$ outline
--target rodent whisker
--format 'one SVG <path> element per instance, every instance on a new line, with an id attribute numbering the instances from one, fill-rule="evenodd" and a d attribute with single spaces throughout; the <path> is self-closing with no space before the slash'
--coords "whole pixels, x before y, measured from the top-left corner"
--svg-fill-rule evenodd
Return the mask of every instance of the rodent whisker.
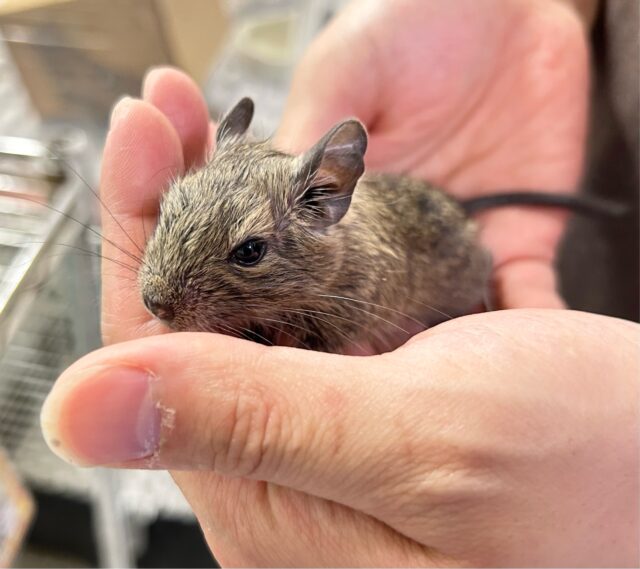
<path id="1" fill-rule="evenodd" d="M 250 340 L 252 335 L 257 337 L 261 339 L 267 343 L 268 345 L 273 346 L 273 342 L 266 338 L 265 337 L 254 330 L 247 329 L 247 328 L 242 327 L 239 329 L 247 334 L 246 338 Z"/>
<path id="2" fill-rule="evenodd" d="M 131 271 L 137 275 L 137 270 L 133 267 L 121 261 L 110 258 L 103 255 L 95 251 L 68 244 L 62 243 L 51 243 L 52 246 L 58 246 L 65 247 L 76 250 L 85 254 L 89 256 L 95 257 L 107 260 L 112 262 L 123 268 L 125 268 Z M 16 245 L 41 244 L 46 243 L 43 241 L 27 241 L 25 242 L 19 243 Z"/>
<path id="3" fill-rule="evenodd" d="M 98 193 L 92 187 L 82 175 L 65 160 L 59 155 L 50 149 L 48 151 L 58 160 L 62 162 L 93 194 L 104 209 L 115 222 L 124 234 L 142 255 L 143 251 L 140 247 L 126 231 L 120 222 L 101 199 Z"/>
<path id="4" fill-rule="evenodd" d="M 50 205 L 24 195 L 15 195 L 13 197 L 34 203 L 47 208 L 77 223 L 95 235 L 100 239 L 112 245 L 121 252 L 129 257 L 137 263 L 142 263 L 141 259 L 121 247 L 114 242 L 104 236 L 99 232 L 89 225 L 58 209 Z"/>
<path id="5" fill-rule="evenodd" d="M 385 336 L 378 330 L 374 329 L 370 329 L 366 331 L 371 337 L 375 338 L 380 341 L 385 342 Z M 356 324 L 356 325 L 360 326 L 360 324 L 356 321 L 334 314 L 316 311 L 321 314 L 325 314 L 328 316 L 338 318 L 344 321 Z M 314 315 L 312 310 L 305 310 L 305 314 L 302 315 L 305 317 L 314 317 L 318 320 L 318 317 Z M 353 344 L 361 348 L 363 348 L 361 344 L 351 340 Z M 374 316 L 376 315 L 372 313 L 367 313 Z"/>
<path id="6" fill-rule="evenodd" d="M 407 296 L 406 298 L 410 301 L 425 307 L 436 312 L 449 319 L 450 320 L 455 318 L 451 315 L 430 305 L 424 303 L 414 298 Z"/>
<path id="7" fill-rule="evenodd" d="M 298 310 L 288 309 L 280 309 L 284 312 L 292 313 L 300 315 L 309 318 L 314 318 L 319 321 L 323 322 L 327 324 L 336 330 L 340 336 L 348 342 L 361 349 L 362 349 L 362 345 L 361 345 L 355 341 L 343 332 L 337 325 L 330 321 L 319 317 L 311 311 L 302 312 Z"/>
<path id="8" fill-rule="evenodd" d="M 57 257 L 66 256 L 70 254 L 70 253 L 53 253 L 49 255 L 48 254 L 48 258 L 53 258 Z M 97 256 L 92 252 L 88 253 L 74 253 L 79 256 L 87 257 L 88 256 L 93 256 L 91 257 Z M 29 264 L 33 261 L 29 260 L 24 262 L 15 264 L 16 267 L 21 267 Z M 124 276 L 118 275 L 118 277 L 124 278 Z"/>
<path id="9" fill-rule="evenodd" d="M 221 331 L 224 333 L 230 334 L 235 337 L 245 338 L 243 339 L 252 340 L 248 335 L 250 330 L 243 328 L 239 329 L 235 327 L 225 323 L 221 322 L 217 322 L 215 325 L 210 327 L 208 325 L 205 331 L 212 333 L 218 333 Z M 260 336 L 263 340 L 267 341 L 266 339 Z"/>
<path id="10" fill-rule="evenodd" d="M 375 303 L 365 301 L 347 297 L 342 296 L 322 294 L 318 294 L 317 296 L 326 298 L 330 298 L 338 300 L 343 300 L 368 305 L 395 313 L 404 317 L 425 328 L 425 323 L 420 321 L 401 311 Z"/>
<path id="11" fill-rule="evenodd" d="M 332 179 L 329 175 L 324 177 L 320 177 L 314 178 L 313 185 L 313 187 L 321 187 L 327 183 L 332 181 Z M 308 189 L 309 180 L 309 176 L 305 181 L 305 186 Z"/>
<path id="12" fill-rule="evenodd" d="M 292 314 L 304 319 L 313 318 L 328 325 L 337 330 L 344 340 L 356 346 L 361 347 L 361 345 L 356 342 L 342 331 L 339 327 L 329 320 L 319 317 L 324 316 L 330 318 L 334 318 L 354 324 L 358 325 L 358 322 L 340 315 L 316 310 L 304 309 L 280 308 L 279 311 L 286 314 Z M 290 320 L 285 321 L 259 316 L 255 320 L 267 322 L 274 322 L 295 328 L 300 330 L 311 336 L 319 337 L 317 333 L 310 329 Z M 397 328 L 405 334 L 411 334 L 399 326 L 373 313 L 362 309 L 356 308 L 356 310 L 369 314 Z M 309 346 L 296 337 L 285 330 L 275 327 L 278 331 L 283 333 L 290 337 L 308 349 L 312 349 Z M 244 305 L 248 309 L 255 308 L 260 309 L 264 307 L 262 305 L 249 303 Z M 379 339 L 384 338 L 374 332 L 373 335 Z"/>
<path id="13" fill-rule="evenodd" d="M 291 326 L 299 329 L 303 331 L 308 334 L 315 335 L 312 331 L 307 328 L 302 327 L 297 325 L 293 323 L 280 320 L 262 317 L 261 320 L 274 323 L 282 324 L 285 326 Z M 312 348 L 307 344 L 292 334 L 283 329 L 276 326 L 273 326 L 277 331 L 288 336 L 298 343 L 305 347 L 307 350 Z"/>
<path id="14" fill-rule="evenodd" d="M 296 202 L 300 201 L 303 197 L 304 193 L 308 188 L 309 186 L 309 182 L 314 174 L 313 170 L 310 166 L 307 170 L 305 177 L 304 184 L 303 182 L 304 191 L 300 193 L 300 195 L 296 198 L 295 202 Z"/>
<path id="15" fill-rule="evenodd" d="M 353 307 L 354 309 L 372 316 L 394 327 L 404 333 L 410 336 L 410 332 L 393 322 L 386 319 L 378 315 L 371 311 L 357 307 Z M 332 317 L 338 318 L 345 321 L 358 324 L 351 319 L 341 316 L 334 314 L 324 312 L 301 309 L 305 312 L 313 312 L 321 314 Z"/>
<path id="16" fill-rule="evenodd" d="M 226 332 L 236 336 L 242 336 L 241 332 L 237 329 L 227 324 L 224 324 L 220 322 L 214 327 L 208 327 L 204 331 L 212 333 L 216 333 L 220 331 Z"/>
<path id="17" fill-rule="evenodd" d="M 242 327 L 238 328 L 226 325 L 220 323 L 219 328 L 224 331 L 230 332 L 235 335 L 250 341 L 255 341 L 255 337 L 256 338 L 263 340 L 267 345 L 272 346 L 275 344 L 267 338 L 254 330 Z"/>
<path id="18" fill-rule="evenodd" d="M 350 195 L 345 195 L 343 196 L 334 197 L 332 196 L 322 196 L 316 197 L 314 198 L 314 202 L 332 201 L 333 202 L 341 200 L 350 199 L 353 197 Z"/>
<path id="19" fill-rule="evenodd" d="M 21 263 L 16 263 L 15 265 L 11 265 L 17 267 L 21 267 L 32 263 L 32 260 L 28 260 Z M 52 258 L 66 255 L 69 253 L 58 253 L 54 254 L 50 254 L 47 258 Z M 85 256 L 89 256 L 87 255 L 82 255 Z"/>
<path id="20" fill-rule="evenodd" d="M 280 324 L 284 326 L 289 326 L 300 330 L 311 336 L 318 336 L 310 329 L 290 321 L 281 320 L 260 316 L 256 316 L 256 321 Z M 277 326 L 271 326 L 279 332 L 289 337 L 306 348 L 311 350 L 311 347 L 293 334 L 284 329 Z M 227 331 L 240 334 L 240 331 L 236 329 L 231 329 L 231 325 L 219 323 L 219 328 L 226 328 Z M 263 309 L 264 305 L 248 303 L 243 306 L 249 309 Z M 254 331 L 244 328 L 242 329 L 260 337 L 260 335 Z M 268 341 L 266 338 L 262 337 L 266 341 Z"/>

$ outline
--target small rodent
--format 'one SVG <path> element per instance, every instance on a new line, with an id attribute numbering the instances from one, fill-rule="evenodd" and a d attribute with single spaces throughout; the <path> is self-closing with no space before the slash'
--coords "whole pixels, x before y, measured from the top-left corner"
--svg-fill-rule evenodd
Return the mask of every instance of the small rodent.
<path id="1" fill-rule="evenodd" d="M 157 226 L 147 245 L 139 273 L 139 285 L 146 308 L 174 330 L 221 332 L 269 344 L 284 344 L 331 352 L 357 347 L 362 340 L 382 351 L 392 349 L 421 329 L 448 318 L 464 314 L 483 304 L 492 268 L 490 254 L 479 245 L 476 228 L 468 214 L 479 209 L 515 203 L 600 211 L 604 206 L 571 197 L 538 193 L 494 195 L 460 202 L 425 182 L 398 175 L 363 174 L 367 137 L 363 124 L 353 119 L 340 122 L 303 155 L 293 156 L 276 150 L 267 142 L 252 142 L 245 137 L 253 115 L 253 102 L 245 97 L 222 119 L 217 132 L 216 149 L 208 164 L 174 182 L 163 197 Z"/>

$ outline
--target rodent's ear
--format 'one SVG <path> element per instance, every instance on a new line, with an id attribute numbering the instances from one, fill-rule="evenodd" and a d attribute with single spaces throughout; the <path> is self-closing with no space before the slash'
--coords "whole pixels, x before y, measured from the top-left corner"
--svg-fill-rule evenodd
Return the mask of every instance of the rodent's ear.
<path id="1" fill-rule="evenodd" d="M 358 180 L 364 172 L 364 156 L 367 146 L 367 134 L 365 128 L 358 120 L 350 119 L 336 125 L 315 145 L 307 152 L 300 157 L 299 182 L 296 194 L 296 202 L 303 208 L 307 218 L 316 227 L 326 227 L 336 223 L 346 214 L 350 205 L 352 195 Z"/>
<path id="2" fill-rule="evenodd" d="M 245 97 L 238 102 L 223 118 L 218 127 L 216 135 L 216 146 L 221 147 L 233 141 L 237 141 L 243 137 L 247 131 L 253 118 L 254 110 L 254 104 L 251 98 Z"/>

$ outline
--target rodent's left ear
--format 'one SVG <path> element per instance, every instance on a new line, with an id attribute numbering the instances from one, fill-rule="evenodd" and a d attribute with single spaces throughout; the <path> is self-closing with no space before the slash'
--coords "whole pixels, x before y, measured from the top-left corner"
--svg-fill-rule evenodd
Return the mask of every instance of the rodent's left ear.
<path id="1" fill-rule="evenodd" d="M 216 143 L 217 147 L 221 147 L 235 140 L 236 141 L 243 137 L 248 129 L 252 120 L 254 112 L 254 104 L 251 98 L 245 97 L 238 102 L 223 118 L 218 127 L 216 135 Z"/>
<path id="2" fill-rule="evenodd" d="M 301 205 L 307 218 L 315 227 L 326 227 L 339 221 L 346 213 L 350 205 L 352 194 L 359 179 L 364 171 L 364 156 L 367 146 L 367 134 L 363 124 L 353 118 L 334 126 L 327 134 L 307 152 L 299 158 L 298 183 L 296 190 L 296 202 Z"/>

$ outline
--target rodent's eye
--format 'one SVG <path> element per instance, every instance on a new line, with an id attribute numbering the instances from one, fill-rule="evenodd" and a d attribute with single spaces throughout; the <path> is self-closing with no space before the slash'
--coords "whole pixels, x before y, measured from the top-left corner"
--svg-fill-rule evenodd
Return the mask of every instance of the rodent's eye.
<path id="1" fill-rule="evenodd" d="M 266 251 L 266 242 L 259 239 L 249 239 L 234 250 L 230 259 L 238 264 L 244 266 L 251 266 L 257 264 L 263 257 Z"/>

